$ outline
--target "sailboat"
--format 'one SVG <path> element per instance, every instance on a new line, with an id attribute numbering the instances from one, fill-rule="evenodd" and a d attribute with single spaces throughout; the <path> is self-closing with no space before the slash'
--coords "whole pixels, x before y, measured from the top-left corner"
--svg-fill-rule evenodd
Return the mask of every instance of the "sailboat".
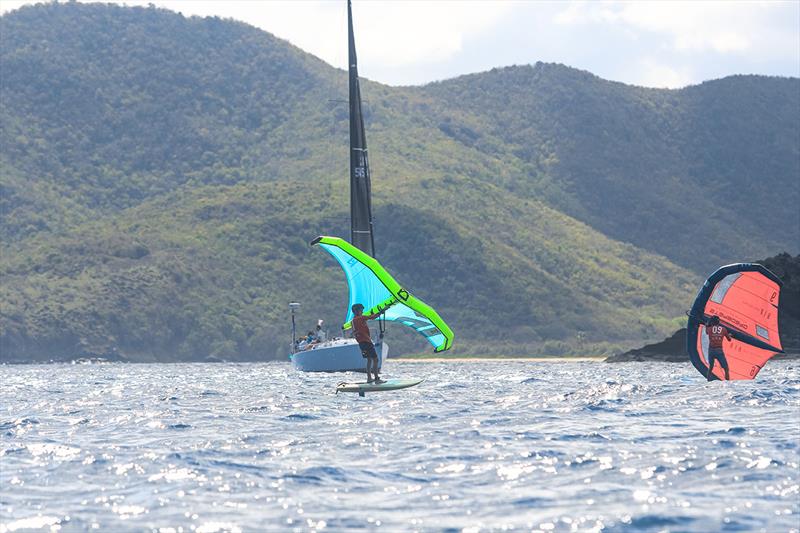
<path id="1" fill-rule="evenodd" d="M 452 347 L 453 333 L 436 311 L 398 283 L 375 258 L 369 163 L 362 111 L 353 28 L 351 4 L 348 0 L 348 10 L 350 153 L 351 228 L 350 243 L 338 237 L 320 236 L 311 242 L 311 246 L 318 246 L 332 256 L 340 265 L 347 279 L 349 296 L 348 310 L 343 329 L 350 329 L 353 316 L 352 307 L 356 302 L 363 306 L 365 315 L 381 314 L 378 320 L 380 331 L 375 343 L 380 368 L 388 356 L 388 346 L 384 339 L 384 327 L 387 322 L 396 322 L 414 330 L 426 339 L 438 354 Z M 338 338 L 311 345 L 299 352 L 295 347 L 293 338 L 291 361 L 297 370 L 312 372 L 341 372 L 352 371 L 365 372 L 366 362 L 354 338 Z"/>
<path id="2" fill-rule="evenodd" d="M 350 154 L 350 198 L 351 244 L 371 257 L 375 257 L 371 196 L 370 175 L 361 99 L 353 25 L 351 1 L 347 1 L 348 24 L 349 108 Z M 365 361 L 355 340 L 348 338 L 336 338 L 328 341 L 312 345 L 307 350 L 297 351 L 293 340 L 291 360 L 295 368 L 304 371 L 339 372 L 365 370 Z M 382 331 L 375 343 L 379 359 L 379 369 L 388 355 L 388 346 L 383 340 Z"/>

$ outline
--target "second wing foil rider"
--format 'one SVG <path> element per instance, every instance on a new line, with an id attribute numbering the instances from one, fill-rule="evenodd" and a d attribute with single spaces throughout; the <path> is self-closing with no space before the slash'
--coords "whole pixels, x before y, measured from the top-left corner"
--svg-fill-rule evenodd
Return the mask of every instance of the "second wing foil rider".
<path id="1" fill-rule="evenodd" d="M 378 356 L 370 335 L 370 331 L 366 321 L 378 318 L 388 307 L 370 315 L 363 315 L 364 306 L 358 302 L 352 306 L 353 315 L 352 324 L 354 336 L 359 345 L 362 355 L 367 361 L 366 367 L 367 379 L 367 383 L 383 383 L 378 374 Z"/>
<path id="2" fill-rule="evenodd" d="M 729 331 L 725 327 L 720 325 L 720 320 L 718 316 L 712 315 L 709 319 L 705 327 L 709 340 L 708 369 L 706 376 L 707 380 L 711 381 L 715 360 L 719 361 L 720 365 L 723 369 L 726 380 L 730 380 L 729 367 L 723 349 L 723 339 L 727 338 L 730 341 L 732 337 Z"/>

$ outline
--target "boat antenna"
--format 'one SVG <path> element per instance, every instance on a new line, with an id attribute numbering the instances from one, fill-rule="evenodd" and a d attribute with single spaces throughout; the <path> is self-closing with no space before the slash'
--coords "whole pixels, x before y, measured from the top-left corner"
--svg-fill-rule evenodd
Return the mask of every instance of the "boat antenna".
<path id="1" fill-rule="evenodd" d="M 291 353 L 294 354 L 296 347 L 296 327 L 295 314 L 296 310 L 300 308 L 301 304 L 298 302 L 290 302 L 289 306 L 291 314 L 292 324 L 292 338 Z"/>

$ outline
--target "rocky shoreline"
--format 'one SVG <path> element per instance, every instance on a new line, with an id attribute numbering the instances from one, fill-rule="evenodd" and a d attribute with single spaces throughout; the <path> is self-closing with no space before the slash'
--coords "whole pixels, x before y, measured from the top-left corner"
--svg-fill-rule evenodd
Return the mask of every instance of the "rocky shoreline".
<path id="1" fill-rule="evenodd" d="M 800 256 L 793 257 L 786 253 L 770 258 L 759 262 L 776 274 L 785 283 L 781 292 L 779 323 L 780 335 L 785 353 L 774 357 L 780 359 L 800 359 Z M 606 362 L 653 361 L 670 362 L 688 362 L 688 356 L 686 346 L 686 328 L 682 328 L 664 341 L 647 345 L 640 348 L 607 357 Z"/>
<path id="2" fill-rule="evenodd" d="M 686 349 L 686 328 L 682 328 L 670 337 L 660 342 L 651 344 L 619 354 L 612 355 L 604 361 L 609 363 L 624 362 L 645 362 L 650 361 L 683 363 L 689 361 Z M 774 359 L 800 359 L 800 321 L 790 317 L 785 317 L 780 324 L 781 336 L 785 353 L 776 355 Z"/>
<path id="3" fill-rule="evenodd" d="M 660 342 L 647 345 L 641 348 L 631 350 L 624 353 L 612 355 L 605 360 L 605 362 L 637 362 L 654 361 L 683 363 L 688 361 L 688 356 L 686 350 L 686 328 L 682 328 L 670 337 Z"/>

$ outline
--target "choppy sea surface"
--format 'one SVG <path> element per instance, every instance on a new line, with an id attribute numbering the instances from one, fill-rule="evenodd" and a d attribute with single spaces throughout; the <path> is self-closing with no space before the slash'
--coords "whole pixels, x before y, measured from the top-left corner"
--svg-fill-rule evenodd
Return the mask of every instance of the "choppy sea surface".
<path id="1" fill-rule="evenodd" d="M 799 531 L 800 519 L 800 362 L 771 361 L 754 382 L 706 382 L 689 364 L 637 363 L 626 364 L 513 362 L 418 363 L 389 361 L 384 376 L 426 378 L 420 386 L 400 391 L 358 395 L 333 393 L 337 381 L 364 379 L 353 374 L 300 374 L 287 363 L 138 365 L 126 364 L 0 366 L 0 532 L 32 529 L 70 531 L 298 531 L 358 529 L 380 531 Z"/>

